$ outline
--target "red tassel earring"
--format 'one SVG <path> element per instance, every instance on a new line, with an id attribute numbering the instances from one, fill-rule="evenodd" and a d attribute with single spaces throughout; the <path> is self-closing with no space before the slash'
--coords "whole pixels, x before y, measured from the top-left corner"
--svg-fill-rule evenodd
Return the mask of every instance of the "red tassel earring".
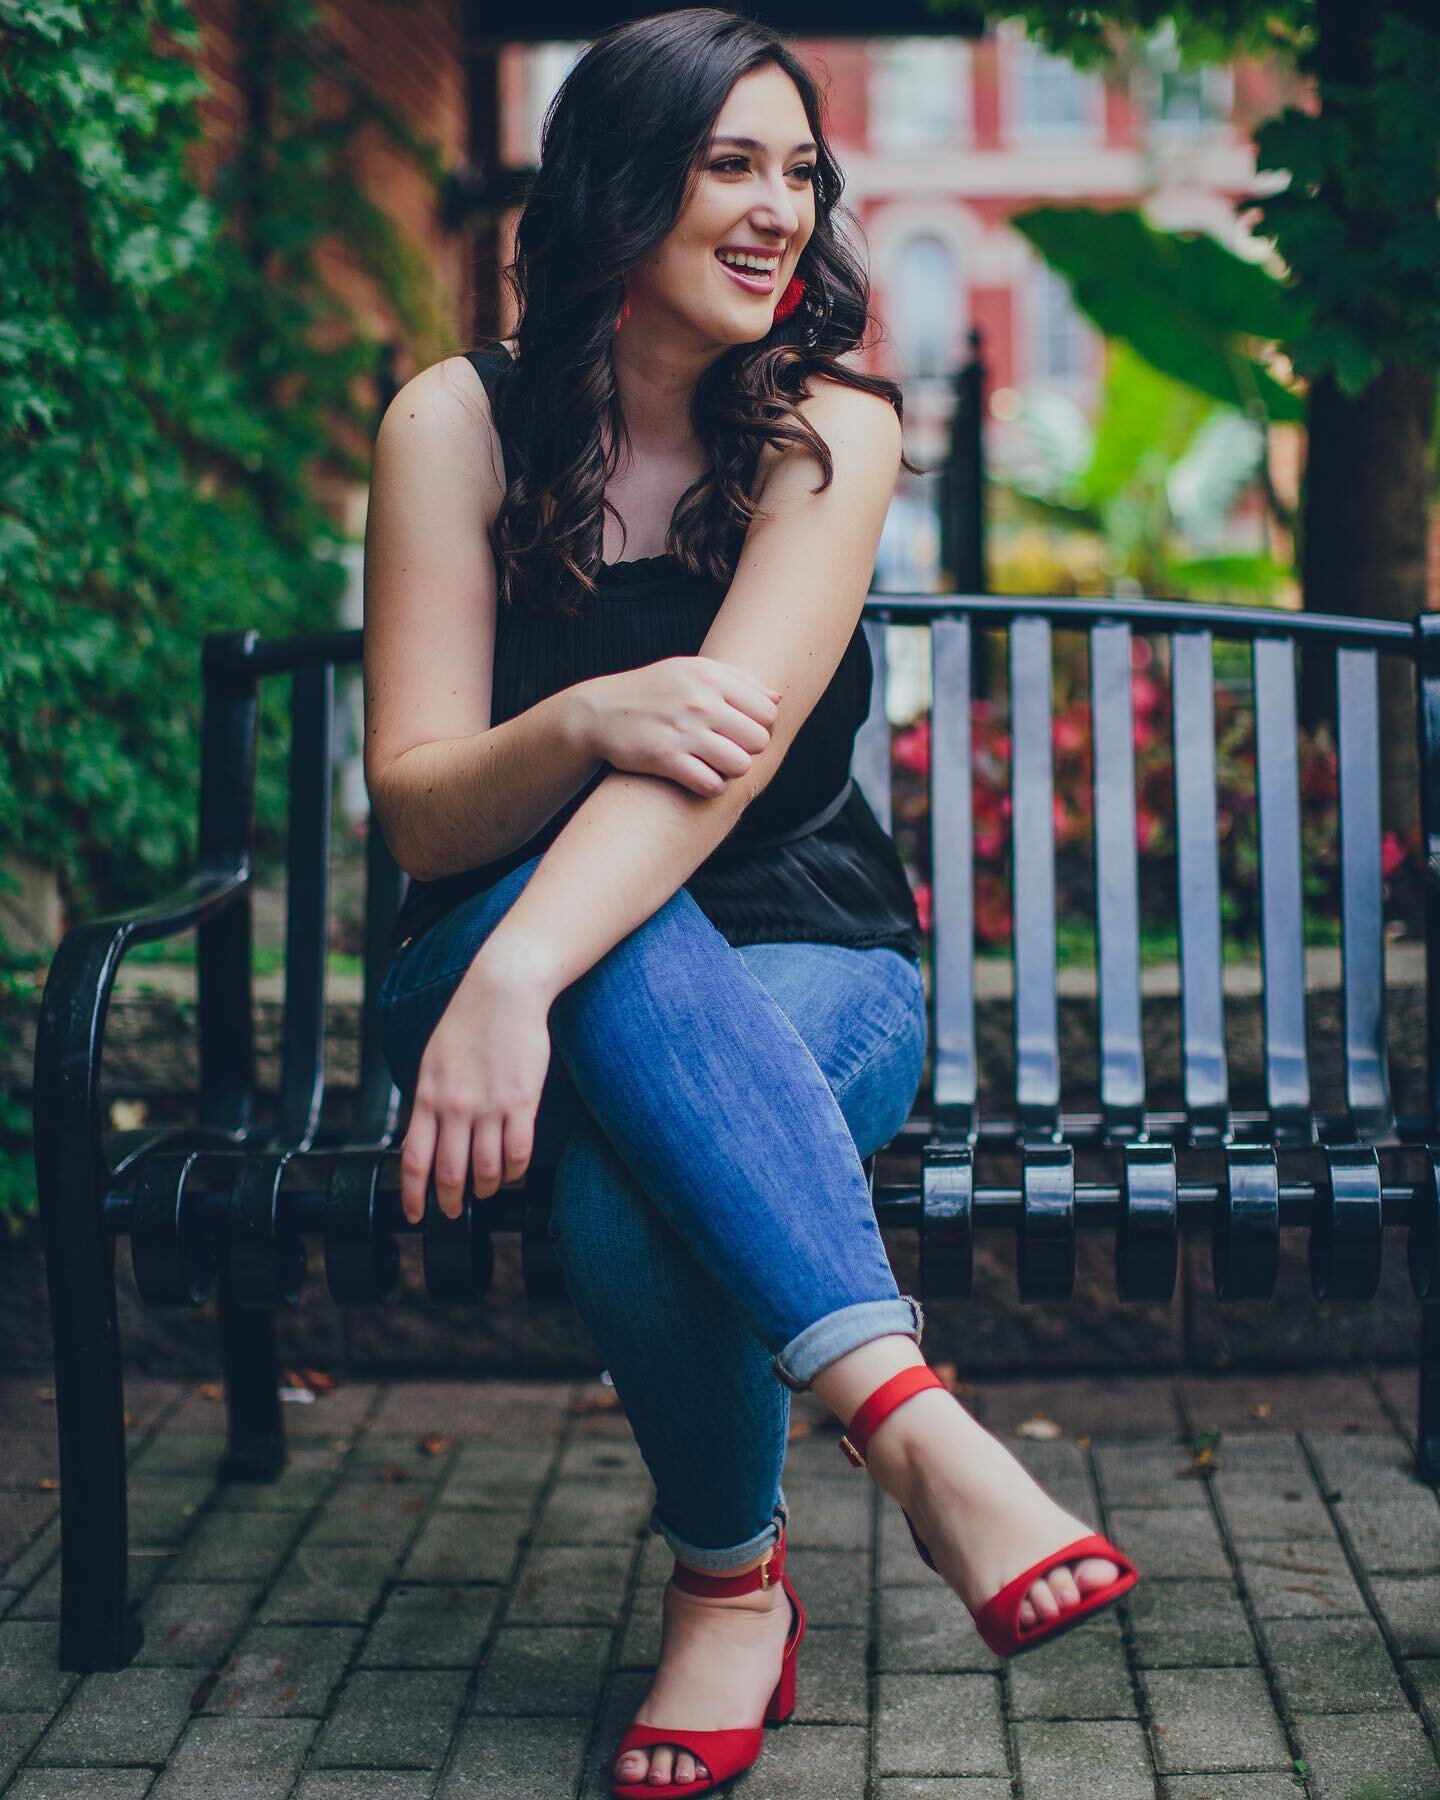
<path id="1" fill-rule="evenodd" d="M 622 306 L 614 324 L 613 330 L 617 333 L 630 316 L 631 309 L 628 294 L 623 302 Z"/>
<path id="2" fill-rule="evenodd" d="M 777 305 L 772 320 L 777 323 L 787 318 L 796 310 L 804 296 L 806 285 L 803 279 L 793 274 Z"/>

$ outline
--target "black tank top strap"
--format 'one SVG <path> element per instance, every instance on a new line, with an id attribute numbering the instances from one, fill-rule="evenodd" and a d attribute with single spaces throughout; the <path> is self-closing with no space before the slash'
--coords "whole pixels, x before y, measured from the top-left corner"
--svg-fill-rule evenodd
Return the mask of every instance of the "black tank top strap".
<path id="1" fill-rule="evenodd" d="M 492 345 L 465 351 L 464 355 L 476 372 L 494 404 L 501 378 L 514 364 L 514 359 L 510 351 L 500 342 Z"/>

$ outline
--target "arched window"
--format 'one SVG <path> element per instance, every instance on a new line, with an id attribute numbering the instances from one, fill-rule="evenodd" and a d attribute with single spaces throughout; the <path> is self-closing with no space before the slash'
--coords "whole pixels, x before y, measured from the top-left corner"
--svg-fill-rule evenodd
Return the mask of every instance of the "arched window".
<path id="1" fill-rule="evenodd" d="M 912 237 L 901 246 L 888 280 L 894 330 L 905 376 L 918 377 L 941 376 L 950 372 L 960 334 L 960 297 L 955 260 L 949 246 L 937 236 L 926 234 Z"/>

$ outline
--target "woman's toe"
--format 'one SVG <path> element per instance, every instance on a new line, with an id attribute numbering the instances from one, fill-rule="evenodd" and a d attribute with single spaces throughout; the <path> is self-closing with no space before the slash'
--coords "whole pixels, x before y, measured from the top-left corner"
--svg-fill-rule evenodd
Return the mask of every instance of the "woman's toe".
<path id="1" fill-rule="evenodd" d="M 673 1776 L 674 1752 L 670 1745 L 660 1745 L 653 1750 L 650 1763 L 649 1780 L 658 1785 L 671 1783 Z"/>
<path id="2" fill-rule="evenodd" d="M 1059 1616 L 1061 1608 L 1046 1579 L 1042 1579 L 1035 1582 L 1029 1590 L 1029 1598 L 1040 1621 L 1048 1621 Z"/>
<path id="3" fill-rule="evenodd" d="M 649 1759 L 644 1751 L 631 1750 L 623 1754 L 617 1761 L 615 1767 L 615 1779 L 624 1782 L 635 1782 L 645 1779 Z"/>
<path id="4" fill-rule="evenodd" d="M 1081 1592 L 1088 1592 L 1109 1585 L 1119 1577 L 1120 1569 L 1113 1561 L 1102 1558 L 1086 1558 L 1074 1566 L 1073 1576 Z"/>
<path id="5" fill-rule="evenodd" d="M 689 1752 L 682 1749 L 676 1752 L 673 1778 L 676 1784 L 694 1783 L 696 1777 L 696 1766 L 694 1756 Z"/>
<path id="6" fill-rule="evenodd" d="M 1051 1571 L 1047 1578 L 1050 1590 L 1062 1610 L 1068 1610 L 1079 1604 L 1083 1596 L 1070 1567 L 1062 1565 Z"/>

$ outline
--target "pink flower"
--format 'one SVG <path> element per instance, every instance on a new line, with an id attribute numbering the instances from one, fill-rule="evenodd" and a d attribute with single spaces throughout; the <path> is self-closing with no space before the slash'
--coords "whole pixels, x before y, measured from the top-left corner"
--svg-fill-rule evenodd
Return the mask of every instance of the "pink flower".
<path id="1" fill-rule="evenodd" d="M 920 777 L 928 775 L 931 758 L 931 738 L 930 719 L 928 714 L 922 716 L 912 725 L 894 736 L 892 753 L 895 764 Z"/>
<path id="2" fill-rule="evenodd" d="M 1063 754 L 1079 751 L 1085 747 L 1086 733 L 1083 725 L 1078 718 L 1061 714 L 1055 719 L 1053 739 L 1056 751 Z"/>
<path id="3" fill-rule="evenodd" d="M 1131 686 L 1133 706 L 1141 712 L 1153 710 L 1159 706 L 1163 699 L 1164 691 L 1160 684 L 1147 674 L 1132 672 L 1132 682 Z"/>
<path id="4" fill-rule="evenodd" d="M 978 828 L 974 837 L 974 854 L 983 859 L 991 859 L 999 857 L 1003 851 L 1004 835 L 1001 825 L 998 822 Z"/>
<path id="5" fill-rule="evenodd" d="M 1382 846 L 1382 865 L 1384 876 L 1388 878 L 1394 874 L 1405 862 L 1408 853 L 1406 844 L 1395 832 L 1388 830 L 1383 833 Z"/>
<path id="6" fill-rule="evenodd" d="M 929 932 L 932 924 L 932 885 L 927 882 L 920 882 L 914 885 L 913 894 L 922 931 Z"/>

